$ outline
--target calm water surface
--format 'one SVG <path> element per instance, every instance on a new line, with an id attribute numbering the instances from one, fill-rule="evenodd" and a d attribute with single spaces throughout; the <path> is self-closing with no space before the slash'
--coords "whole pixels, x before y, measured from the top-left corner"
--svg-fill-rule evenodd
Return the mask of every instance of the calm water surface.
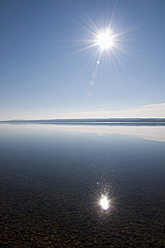
<path id="1" fill-rule="evenodd" d="M 165 127 L 152 127 L 86 126 L 42 125 L 14 125 L 0 124 L 0 247 L 14 248 L 61 247 L 159 247 L 165 248 Z M 108 200 L 109 208 L 105 211 L 100 204 L 100 201 L 105 195 Z"/>

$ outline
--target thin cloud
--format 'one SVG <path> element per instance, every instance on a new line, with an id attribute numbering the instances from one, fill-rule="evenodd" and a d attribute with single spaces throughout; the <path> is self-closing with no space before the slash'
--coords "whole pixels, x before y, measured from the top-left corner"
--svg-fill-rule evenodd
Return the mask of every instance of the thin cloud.
<path id="1" fill-rule="evenodd" d="M 0 120 L 22 119 L 26 120 L 31 119 L 35 120 L 38 119 L 56 119 L 79 118 L 81 119 L 86 118 L 165 118 L 165 103 L 161 103 L 159 104 L 154 104 L 146 105 L 130 109 L 120 110 L 112 110 L 104 108 L 97 109 L 96 111 L 76 112 L 64 113 L 56 114 L 54 111 L 49 109 L 49 111 L 45 110 L 40 110 L 28 111 L 17 113 L 17 114 L 13 112 L 11 113 L 2 114 Z M 89 96 L 90 98 L 91 93 L 92 92 L 88 92 Z"/>
<path id="2" fill-rule="evenodd" d="M 79 112 L 65 113 L 59 114 L 54 117 L 59 118 L 165 118 L 165 103 L 161 103 L 159 104 L 154 104 L 146 105 L 130 109 L 120 110 L 119 110 L 99 109 L 95 111 L 83 112 Z"/>

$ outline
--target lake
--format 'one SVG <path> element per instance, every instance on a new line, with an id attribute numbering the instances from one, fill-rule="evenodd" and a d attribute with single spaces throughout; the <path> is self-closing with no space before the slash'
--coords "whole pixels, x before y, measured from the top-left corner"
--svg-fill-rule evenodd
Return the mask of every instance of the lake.
<path id="1" fill-rule="evenodd" d="M 0 247 L 14 248 L 74 247 L 165 247 L 165 144 L 165 126 L 152 126 L 83 125 L 25 124 L 0 124 Z M 107 201 L 107 208 L 100 204 L 103 199 Z"/>

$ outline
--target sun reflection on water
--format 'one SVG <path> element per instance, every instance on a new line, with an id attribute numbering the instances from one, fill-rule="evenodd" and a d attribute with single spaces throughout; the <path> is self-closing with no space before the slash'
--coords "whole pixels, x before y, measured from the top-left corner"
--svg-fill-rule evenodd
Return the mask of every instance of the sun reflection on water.
<path id="1" fill-rule="evenodd" d="M 101 195 L 100 204 L 101 208 L 104 210 L 108 210 L 110 207 L 110 200 L 106 197 L 108 196 Z"/>

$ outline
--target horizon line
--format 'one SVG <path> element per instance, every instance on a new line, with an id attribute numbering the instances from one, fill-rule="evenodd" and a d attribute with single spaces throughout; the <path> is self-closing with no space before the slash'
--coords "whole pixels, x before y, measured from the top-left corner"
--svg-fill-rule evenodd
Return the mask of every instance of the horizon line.
<path id="1" fill-rule="evenodd" d="M 57 125 L 61 124 L 74 125 L 139 125 L 165 125 L 165 118 L 158 117 L 152 118 L 154 117 L 150 118 L 146 117 L 147 118 L 141 117 L 143 118 L 136 117 L 138 118 L 133 117 L 129 118 L 130 117 L 123 117 L 117 118 L 119 117 L 115 117 L 111 118 L 68 118 L 62 119 L 58 118 L 50 119 L 28 119 L 30 120 L 18 119 L 8 120 L 0 121 L 1 124 L 5 123 L 12 124 L 53 124 Z"/>

